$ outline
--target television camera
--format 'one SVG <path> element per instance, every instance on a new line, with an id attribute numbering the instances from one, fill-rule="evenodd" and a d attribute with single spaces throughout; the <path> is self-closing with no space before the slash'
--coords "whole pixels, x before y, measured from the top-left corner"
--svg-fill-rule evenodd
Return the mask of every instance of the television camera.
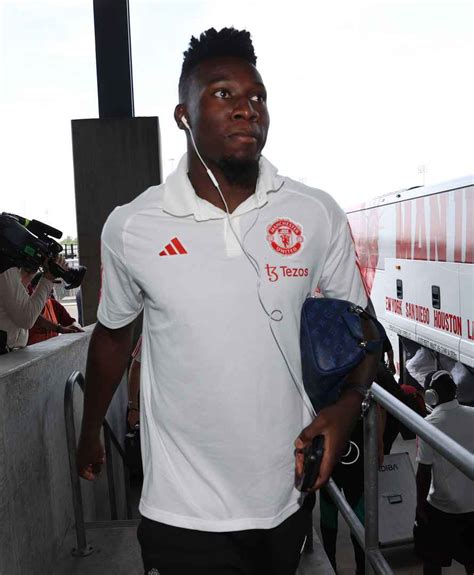
<path id="1" fill-rule="evenodd" d="M 66 289 L 72 289 L 80 286 L 87 268 L 83 266 L 66 270 L 57 265 L 54 259 L 64 248 L 52 238 L 61 239 L 62 232 L 37 220 L 29 220 L 17 215 L 3 212 L 0 216 L 0 274 L 13 267 L 22 267 L 35 270 L 46 264 L 54 276 L 64 279 Z"/>

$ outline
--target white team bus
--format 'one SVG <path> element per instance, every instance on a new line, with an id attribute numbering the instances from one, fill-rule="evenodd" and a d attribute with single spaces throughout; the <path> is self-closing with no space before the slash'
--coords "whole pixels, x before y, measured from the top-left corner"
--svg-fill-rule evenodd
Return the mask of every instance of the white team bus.
<path id="1" fill-rule="evenodd" d="M 346 211 L 351 227 L 364 280 L 378 316 L 383 322 L 397 358 L 398 368 L 402 380 L 411 376 L 406 370 L 407 359 L 412 359 L 410 373 L 421 373 L 417 380 L 422 385 L 422 375 L 434 367 L 450 370 L 457 381 L 463 380 L 467 403 L 474 401 L 474 175 L 441 184 L 404 190 L 376 198 Z"/>

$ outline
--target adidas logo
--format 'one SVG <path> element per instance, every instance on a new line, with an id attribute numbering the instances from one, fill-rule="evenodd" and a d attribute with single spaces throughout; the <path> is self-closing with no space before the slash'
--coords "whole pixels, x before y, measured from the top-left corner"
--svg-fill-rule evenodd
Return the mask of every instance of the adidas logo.
<path id="1" fill-rule="evenodd" d="M 188 253 L 182 244 L 176 236 L 165 247 L 159 254 L 159 256 L 176 255 L 184 255 Z"/>

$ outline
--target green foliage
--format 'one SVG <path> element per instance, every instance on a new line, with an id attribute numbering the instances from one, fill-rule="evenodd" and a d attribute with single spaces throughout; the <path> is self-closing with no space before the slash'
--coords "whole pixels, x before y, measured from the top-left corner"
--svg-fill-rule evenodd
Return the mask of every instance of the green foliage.
<path id="1" fill-rule="evenodd" d="M 71 238 L 69 235 L 65 237 L 67 238 L 62 239 L 60 243 L 63 245 L 75 244 L 79 243 L 78 242 L 77 238 Z"/>

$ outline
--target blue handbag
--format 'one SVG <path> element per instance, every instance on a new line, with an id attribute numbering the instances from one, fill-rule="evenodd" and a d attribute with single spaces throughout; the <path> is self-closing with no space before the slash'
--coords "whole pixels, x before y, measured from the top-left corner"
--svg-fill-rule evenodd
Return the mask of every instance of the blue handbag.
<path id="1" fill-rule="evenodd" d="M 300 340 L 303 384 L 306 392 L 316 412 L 337 400 L 344 385 L 346 376 L 370 354 L 379 352 L 386 336 L 384 328 L 377 319 L 362 308 L 348 301 L 336 299 L 318 298 L 306 298 L 303 305 L 301 315 Z M 362 328 L 362 318 L 370 318 L 377 328 L 380 337 L 373 340 L 365 340 Z"/>

